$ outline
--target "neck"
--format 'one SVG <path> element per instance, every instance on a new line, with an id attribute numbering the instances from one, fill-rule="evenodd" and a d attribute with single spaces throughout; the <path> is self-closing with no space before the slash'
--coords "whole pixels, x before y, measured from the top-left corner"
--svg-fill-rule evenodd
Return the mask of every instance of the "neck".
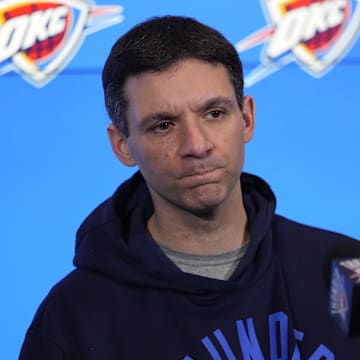
<path id="1" fill-rule="evenodd" d="M 182 252 L 197 254 L 218 254 L 234 250 L 240 247 L 245 241 L 247 237 L 246 233 L 247 217 L 243 204 L 241 190 L 239 185 L 238 190 L 225 202 L 217 208 L 205 213 L 201 215 L 192 213 L 185 210 L 170 206 L 159 206 L 154 200 L 154 212 L 148 222 L 148 229 L 155 241 L 171 249 Z"/>

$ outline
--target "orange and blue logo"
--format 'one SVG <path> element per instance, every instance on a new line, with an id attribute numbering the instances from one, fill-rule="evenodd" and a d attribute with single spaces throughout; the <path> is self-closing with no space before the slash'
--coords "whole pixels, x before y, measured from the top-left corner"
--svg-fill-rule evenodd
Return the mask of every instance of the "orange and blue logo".
<path id="1" fill-rule="evenodd" d="M 321 77 L 333 68 L 345 56 L 355 43 L 360 33 L 360 0 L 262 0 L 263 11 L 268 21 L 268 25 L 240 41 L 236 46 L 238 51 L 242 52 L 260 44 L 265 43 L 262 50 L 260 65 L 251 72 L 245 79 L 246 86 L 250 86 L 283 67 L 291 62 L 295 61 L 305 71 L 315 77 Z"/>
<path id="2" fill-rule="evenodd" d="M 36 0 L 32 1 L 16 0 L 2 0 L 0 4 L 0 75 L 13 71 L 17 72 L 27 81 L 37 87 L 42 87 L 57 76 L 76 54 L 87 35 L 123 21 L 123 6 L 96 6 L 91 0 Z"/>

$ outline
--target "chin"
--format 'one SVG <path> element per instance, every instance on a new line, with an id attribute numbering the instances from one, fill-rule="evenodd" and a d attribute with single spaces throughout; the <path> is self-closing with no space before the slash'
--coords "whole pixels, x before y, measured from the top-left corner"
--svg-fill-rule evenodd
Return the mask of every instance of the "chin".
<path id="1" fill-rule="evenodd" d="M 209 220 L 215 218 L 217 213 L 218 206 L 209 206 L 205 207 L 194 209 L 192 213 L 199 218 L 205 219 Z"/>
<path id="2" fill-rule="evenodd" d="M 184 202 L 185 207 L 188 211 L 193 213 L 199 216 L 207 216 L 213 214 L 224 202 L 226 198 L 225 193 L 221 192 L 217 188 L 217 191 L 213 190 L 204 192 L 192 192 L 187 198 Z"/>

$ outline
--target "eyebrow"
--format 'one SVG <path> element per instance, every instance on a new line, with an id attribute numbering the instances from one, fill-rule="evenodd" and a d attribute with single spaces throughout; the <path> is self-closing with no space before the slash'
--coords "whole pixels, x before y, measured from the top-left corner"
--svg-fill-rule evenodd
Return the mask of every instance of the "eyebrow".
<path id="1" fill-rule="evenodd" d="M 207 100 L 203 103 L 194 107 L 194 110 L 199 113 L 204 112 L 212 108 L 221 107 L 230 108 L 234 106 L 234 101 L 227 97 L 218 96 L 218 97 L 211 98 Z M 170 112 L 165 111 L 163 112 L 158 112 L 150 114 L 141 119 L 141 126 L 145 126 L 150 123 L 153 123 L 163 121 L 169 121 L 178 119 L 178 115 Z"/>
<path id="2" fill-rule="evenodd" d="M 234 101 L 227 97 L 218 96 L 218 97 L 211 98 L 209 99 L 199 106 L 198 105 L 197 111 L 201 113 L 211 108 L 218 107 L 223 107 L 230 108 L 234 106 Z"/>

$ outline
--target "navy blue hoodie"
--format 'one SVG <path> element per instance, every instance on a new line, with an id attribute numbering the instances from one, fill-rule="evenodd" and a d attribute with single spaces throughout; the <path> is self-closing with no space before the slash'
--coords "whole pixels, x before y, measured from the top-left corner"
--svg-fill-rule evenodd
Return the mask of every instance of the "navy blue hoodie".
<path id="1" fill-rule="evenodd" d="M 54 287 L 41 305 L 27 333 L 20 356 L 21 360 L 36 359 L 99 359 L 103 360 L 142 359 L 231 360 L 235 359 L 308 360 L 360 360 L 360 340 L 346 338 L 329 315 L 328 306 L 329 291 L 322 278 L 322 261 L 328 248 L 339 241 L 356 241 L 341 235 L 296 223 L 274 214 L 275 198 L 267 184 L 259 178 L 248 174 L 242 174 L 241 181 L 250 234 L 250 245 L 231 278 L 226 281 L 207 278 L 182 272 L 162 251 L 146 230 L 146 223 L 153 211 L 151 199 L 143 178 L 137 173 L 117 190 L 114 195 L 91 213 L 78 230 L 74 262 L 76 269 Z"/>

